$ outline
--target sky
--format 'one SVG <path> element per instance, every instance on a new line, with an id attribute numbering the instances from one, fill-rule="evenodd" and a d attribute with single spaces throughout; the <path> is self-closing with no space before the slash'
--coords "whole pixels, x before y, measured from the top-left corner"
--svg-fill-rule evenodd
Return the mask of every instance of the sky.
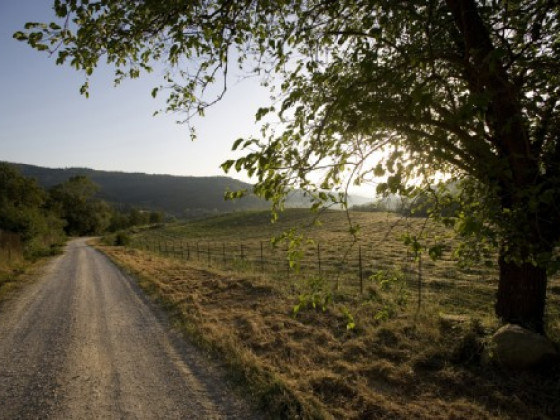
<path id="1" fill-rule="evenodd" d="M 257 107 L 267 104 L 269 93 L 255 80 L 244 80 L 229 87 L 226 97 L 207 111 L 206 116 L 195 121 L 198 138 L 195 142 L 190 140 L 188 126 L 175 123 L 181 115 L 164 114 L 154 117 L 153 112 L 163 107 L 164 97 L 154 100 L 150 93 L 161 81 L 158 71 L 138 79 L 124 81 L 119 87 L 114 87 L 112 69 L 103 65 L 98 68 L 90 82 L 90 96 L 88 100 L 78 92 L 84 80 L 84 75 L 67 66 L 56 66 L 54 57 L 49 57 L 47 53 L 34 50 L 24 43 L 13 40 L 12 35 L 30 21 L 47 22 L 54 20 L 53 0 L 0 0 L 0 161 L 31 164 L 53 168 L 84 167 L 100 170 L 195 176 L 225 175 L 218 166 L 227 159 L 232 158 L 231 145 L 237 138 L 259 133 L 253 121 Z M 232 177 L 247 181 L 248 177 L 233 172 Z"/>

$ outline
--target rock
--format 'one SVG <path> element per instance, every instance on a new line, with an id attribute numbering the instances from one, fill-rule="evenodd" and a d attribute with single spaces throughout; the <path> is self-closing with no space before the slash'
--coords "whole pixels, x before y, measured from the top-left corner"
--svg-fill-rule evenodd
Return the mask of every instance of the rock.
<path id="1" fill-rule="evenodd" d="M 492 336 L 491 345 L 488 350 L 488 356 L 491 360 L 508 367 L 518 369 L 528 369 L 542 364 L 557 359 L 559 355 L 556 346 L 552 342 L 542 335 L 536 333 L 514 324 L 507 324 L 502 327 Z"/>
<path id="2" fill-rule="evenodd" d="M 460 315 L 440 313 L 439 316 L 439 320 L 440 328 L 445 329 L 443 330 L 453 329 L 460 326 L 467 325 L 471 320 L 470 316 L 464 315 Z"/>

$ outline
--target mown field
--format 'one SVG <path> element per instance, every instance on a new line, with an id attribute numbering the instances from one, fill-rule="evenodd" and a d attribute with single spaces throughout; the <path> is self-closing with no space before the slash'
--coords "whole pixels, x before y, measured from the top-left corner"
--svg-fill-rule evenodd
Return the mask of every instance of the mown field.
<path id="1" fill-rule="evenodd" d="M 167 307 L 176 323 L 190 338 L 229 365 L 232 378 L 274 418 L 560 418 L 559 384 L 560 368 L 556 366 L 534 372 L 509 372 L 484 359 L 482 349 L 497 324 L 492 308 L 498 274 L 492 267 L 457 268 L 451 252 L 454 241 L 451 232 L 420 219 L 400 219 L 392 214 L 352 213 L 352 219 L 362 227 L 356 241 L 350 237 L 345 213 L 322 213 L 319 226 L 306 211 L 288 211 L 272 226 L 268 212 L 235 214 L 134 232 L 129 247 L 102 247 L 119 264 L 135 274 L 143 288 Z M 420 262 L 398 239 L 406 232 L 413 234 L 426 233 L 425 241 L 443 240 L 448 245 L 441 261 L 432 261 L 424 254 Z M 285 242 L 271 247 L 270 238 L 296 225 L 310 242 L 303 241 L 300 267 L 288 265 Z M 548 334 L 556 340 L 560 337 L 558 278 L 553 278 L 549 289 Z"/>

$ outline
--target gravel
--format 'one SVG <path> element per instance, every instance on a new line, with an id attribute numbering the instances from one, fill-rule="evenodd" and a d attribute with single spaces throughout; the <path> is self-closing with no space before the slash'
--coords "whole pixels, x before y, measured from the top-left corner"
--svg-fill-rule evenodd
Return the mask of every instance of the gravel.
<path id="1" fill-rule="evenodd" d="M 0 419 L 35 418 L 78 419 L 95 418 L 139 419 L 178 418 L 201 419 L 248 419 L 261 417 L 235 395 L 223 378 L 223 371 L 171 329 L 165 316 L 142 293 L 135 283 L 103 255 L 86 244 L 86 239 L 77 239 L 70 242 L 64 254 L 53 260 L 42 277 L 5 305 L 0 312 Z"/>

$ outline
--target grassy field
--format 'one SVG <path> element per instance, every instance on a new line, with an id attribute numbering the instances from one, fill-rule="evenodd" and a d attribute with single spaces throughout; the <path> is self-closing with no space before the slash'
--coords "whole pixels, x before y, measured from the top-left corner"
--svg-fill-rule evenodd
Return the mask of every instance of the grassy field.
<path id="1" fill-rule="evenodd" d="M 482 349 L 489 334 L 497 325 L 492 308 L 496 283 L 496 270 L 477 267 L 459 270 L 448 252 L 441 261 L 434 262 L 423 256 L 421 268 L 398 238 L 405 232 L 416 233 L 426 228 L 423 220 L 402 220 L 390 214 L 354 213 L 353 220 L 362 226 L 358 241 L 352 243 L 344 213 L 330 212 L 321 215 L 322 225 L 317 226 L 307 212 L 290 211 L 276 224 L 270 226 L 268 213 L 242 213 L 139 231 L 132 236 L 131 248 L 102 247 L 106 253 L 136 276 L 144 289 L 166 306 L 175 322 L 190 338 L 229 365 L 232 377 L 274 418 L 560 418 L 559 384 L 560 370 L 558 366 L 535 372 L 509 372 L 482 360 Z M 298 271 L 261 263 L 282 258 L 283 243 L 278 251 L 269 246 L 270 237 L 298 224 L 313 243 L 305 246 L 303 259 L 316 263 Z M 554 338 L 558 338 L 558 279 L 552 279 L 549 297 L 548 333 Z M 430 235 L 445 239 L 451 249 L 454 240 L 448 231 L 436 226 L 429 227 Z M 356 253 L 361 249 L 363 293 L 360 293 L 359 267 L 355 267 Z M 338 272 L 328 273 L 329 265 L 338 266 Z M 422 300 L 418 298 L 420 283 Z"/>

